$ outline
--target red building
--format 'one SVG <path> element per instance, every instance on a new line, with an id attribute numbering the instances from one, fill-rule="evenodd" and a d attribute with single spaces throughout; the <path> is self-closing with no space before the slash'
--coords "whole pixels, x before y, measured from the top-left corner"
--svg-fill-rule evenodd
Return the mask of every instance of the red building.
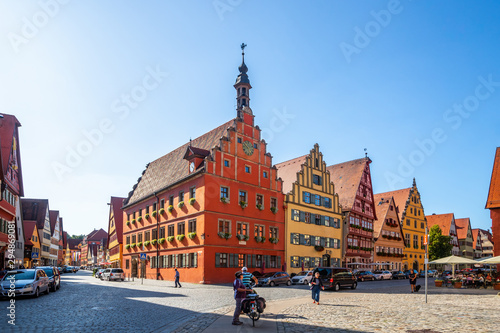
<path id="1" fill-rule="evenodd" d="M 107 244 L 107 240 L 108 236 L 107 232 L 102 229 L 98 229 L 100 230 L 95 230 L 83 238 L 81 245 L 81 255 L 80 260 L 82 265 L 91 267 L 99 264 L 98 255 L 99 249 L 104 245 L 102 244 Z"/>
<path id="2" fill-rule="evenodd" d="M 178 268 L 182 281 L 198 283 L 223 283 L 233 281 L 235 271 L 246 265 L 250 271 L 260 270 L 273 271 L 281 270 L 284 259 L 284 221 L 282 183 L 277 177 L 277 170 L 272 164 L 272 155 L 267 152 L 265 140 L 261 140 L 261 131 L 254 123 L 254 116 L 249 104 L 249 92 L 251 88 L 243 55 L 243 59 L 235 85 L 237 96 L 237 117 L 185 144 L 162 157 L 150 163 L 124 203 L 124 250 L 122 267 L 129 275 L 169 280 L 174 280 L 174 267 Z M 146 254 L 147 261 L 140 261 L 140 254 Z"/>
<path id="3" fill-rule="evenodd" d="M 371 269 L 372 267 L 374 245 L 373 234 L 376 215 L 374 203 L 370 169 L 371 160 L 367 157 L 327 167 L 330 172 L 332 181 L 336 184 L 336 188 L 342 208 L 344 223 L 345 242 L 343 263 L 346 267 Z"/>
<path id="4" fill-rule="evenodd" d="M 493 249 L 495 257 L 500 255 L 500 190 L 500 147 L 497 147 L 494 162 L 486 206 L 485 208 L 490 210 L 490 216 L 492 220 L 492 234 L 493 238 L 492 243 L 497 245 Z M 497 266 L 500 268 L 500 265 Z"/>

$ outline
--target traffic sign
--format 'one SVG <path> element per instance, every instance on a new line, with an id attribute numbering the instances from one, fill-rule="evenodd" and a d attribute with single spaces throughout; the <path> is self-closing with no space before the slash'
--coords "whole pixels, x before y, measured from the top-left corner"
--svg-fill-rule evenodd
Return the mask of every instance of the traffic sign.
<path id="1" fill-rule="evenodd" d="M 35 252 L 32 252 L 31 257 L 33 259 L 38 259 L 39 257 L 39 253 Z"/>
<path id="2" fill-rule="evenodd" d="M 140 260 L 146 260 L 147 258 L 147 257 L 146 253 L 141 253 L 140 256 Z"/>

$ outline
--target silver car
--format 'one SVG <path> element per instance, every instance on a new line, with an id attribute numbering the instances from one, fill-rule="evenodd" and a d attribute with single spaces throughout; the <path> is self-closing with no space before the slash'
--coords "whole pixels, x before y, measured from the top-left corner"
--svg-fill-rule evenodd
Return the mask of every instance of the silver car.
<path id="1" fill-rule="evenodd" d="M 50 291 L 49 285 L 50 281 L 43 269 L 20 269 L 7 272 L 0 284 L 2 296 L 6 297 L 19 296 L 32 296 L 37 297 L 44 292 L 49 295 Z"/>
<path id="2" fill-rule="evenodd" d="M 313 277 L 313 272 L 312 270 L 310 271 L 304 271 L 300 272 L 291 279 L 293 285 L 294 284 L 306 284 L 310 283 Z"/>
<path id="3" fill-rule="evenodd" d="M 105 280 L 109 281 L 114 280 L 119 280 L 124 281 L 124 273 L 122 269 L 120 268 L 110 268 L 104 270 L 101 275 L 101 280 Z"/>

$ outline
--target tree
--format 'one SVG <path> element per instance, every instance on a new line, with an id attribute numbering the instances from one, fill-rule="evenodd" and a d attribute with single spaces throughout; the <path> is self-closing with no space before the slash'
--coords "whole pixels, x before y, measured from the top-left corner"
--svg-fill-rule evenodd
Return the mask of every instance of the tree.
<path id="1" fill-rule="evenodd" d="M 441 258 L 445 257 L 450 256 L 453 246 L 451 243 L 451 237 L 442 235 L 442 231 L 438 225 L 435 225 L 431 227 L 429 234 L 429 242 L 428 247 L 429 259 L 432 261 Z"/>
<path id="2" fill-rule="evenodd" d="M 69 239 L 82 239 L 86 236 L 82 234 L 83 235 L 73 235 L 69 236 Z"/>

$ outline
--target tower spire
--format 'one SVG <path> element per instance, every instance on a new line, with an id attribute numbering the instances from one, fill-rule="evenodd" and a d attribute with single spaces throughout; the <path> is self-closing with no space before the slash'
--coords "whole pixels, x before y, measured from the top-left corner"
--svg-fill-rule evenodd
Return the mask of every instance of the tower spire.
<path id="1" fill-rule="evenodd" d="M 245 53 L 244 50 L 247 46 L 244 42 L 240 46 L 242 50 L 242 64 L 238 67 L 239 73 L 234 86 L 236 90 L 237 94 L 237 112 L 238 118 L 243 118 L 243 108 L 246 107 L 247 112 L 251 113 L 249 106 L 249 100 L 250 102 L 249 94 L 249 90 L 252 88 L 247 74 L 248 68 L 245 63 L 244 58 Z"/>

